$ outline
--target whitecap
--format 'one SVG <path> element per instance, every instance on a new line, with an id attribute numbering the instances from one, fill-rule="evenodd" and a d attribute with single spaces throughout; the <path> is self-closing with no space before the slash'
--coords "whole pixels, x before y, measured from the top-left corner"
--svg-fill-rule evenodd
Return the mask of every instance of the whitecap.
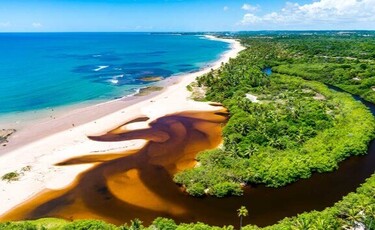
<path id="1" fill-rule="evenodd" d="M 110 66 L 97 66 L 99 67 L 93 70 L 96 71 L 96 72 L 109 67 Z"/>
<path id="2" fill-rule="evenodd" d="M 112 77 L 113 78 L 108 81 L 113 84 L 118 84 L 119 82 L 118 78 L 122 78 L 125 76 L 122 74 L 120 75 L 116 75 Z"/>
<path id="3" fill-rule="evenodd" d="M 109 82 L 113 84 L 118 84 L 119 80 L 117 79 L 110 79 Z"/>

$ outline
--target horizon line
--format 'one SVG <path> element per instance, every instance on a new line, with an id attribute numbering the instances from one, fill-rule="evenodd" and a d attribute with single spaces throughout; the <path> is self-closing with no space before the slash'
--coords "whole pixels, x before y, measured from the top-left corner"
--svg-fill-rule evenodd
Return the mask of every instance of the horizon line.
<path id="1" fill-rule="evenodd" d="M 220 31 L 0 31 L 0 34 L 13 33 L 149 33 L 153 34 L 158 33 L 168 33 L 172 34 L 187 33 L 185 34 L 192 33 L 231 33 L 254 32 L 375 32 L 375 29 L 345 29 L 341 30 L 337 29 L 321 29 L 323 30 L 318 29 L 298 30 L 300 29 L 290 30 L 285 30 L 282 29 L 278 30 L 249 30 L 229 31 L 231 30 L 225 31 L 226 30 Z"/>

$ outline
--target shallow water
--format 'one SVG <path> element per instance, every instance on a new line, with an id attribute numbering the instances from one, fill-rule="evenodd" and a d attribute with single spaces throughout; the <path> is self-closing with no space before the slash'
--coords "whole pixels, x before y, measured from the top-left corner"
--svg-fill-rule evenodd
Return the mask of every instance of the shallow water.
<path id="1" fill-rule="evenodd" d="M 69 105 L 92 100 L 107 100 L 134 93 L 136 89 L 153 83 L 140 80 L 146 76 L 156 76 L 169 77 L 175 74 L 197 70 L 218 59 L 223 52 L 229 49 L 228 43 L 204 39 L 198 36 L 177 36 L 165 34 L 133 33 L 1 33 L 0 38 L 0 105 L 0 115 L 28 111 L 44 109 L 50 107 Z"/>
<path id="2" fill-rule="evenodd" d="M 341 163 L 339 169 L 333 173 L 315 174 L 309 179 L 303 180 L 281 188 L 267 188 L 263 186 L 247 187 L 242 197 L 216 198 L 212 197 L 196 198 L 186 195 L 172 180 L 173 174 L 184 169 L 194 167 L 195 163 L 194 158 L 197 152 L 215 147 L 222 141 L 220 136 L 222 125 L 226 120 L 226 112 L 223 108 L 222 113 L 198 112 L 194 113 L 188 112 L 163 117 L 153 122 L 149 129 L 134 131 L 128 131 L 119 127 L 102 136 L 89 138 L 96 141 L 117 141 L 143 138 L 150 141 L 145 147 L 137 151 L 113 154 L 86 156 L 68 160 L 59 164 L 60 166 L 96 162 L 95 167 L 81 174 L 74 184 L 65 189 L 57 191 L 45 191 L 27 202 L 12 210 L 0 219 L 5 220 L 35 219 L 42 217 L 59 217 L 67 219 L 96 218 L 105 220 L 117 224 L 128 222 L 136 217 L 148 224 L 157 217 L 162 216 L 172 218 L 179 222 L 189 222 L 202 221 L 212 225 L 237 225 L 239 221 L 235 211 L 244 204 L 249 210 L 249 216 L 244 219 L 244 224 L 255 224 L 262 226 L 273 224 L 285 217 L 293 216 L 304 211 L 321 210 L 332 205 L 348 193 L 353 191 L 375 171 L 375 141 L 371 142 L 367 155 L 359 157 L 353 157 Z M 142 122 L 149 118 L 141 117 L 131 122 Z"/>
<path id="3" fill-rule="evenodd" d="M 97 218 L 120 224 L 137 217 L 150 221 L 158 216 L 166 216 L 185 215 L 188 210 L 184 205 L 184 198 L 192 199 L 181 191 L 181 190 L 172 180 L 173 175 L 180 171 L 194 166 L 196 153 L 203 150 L 215 148 L 221 141 L 221 130 L 222 124 L 228 117 L 224 108 L 219 112 L 201 112 L 197 113 L 189 112 L 163 117 L 151 123 L 150 128 L 142 130 L 130 131 L 125 130 L 121 127 L 115 129 L 102 136 L 89 138 L 95 141 L 120 141 L 136 139 L 144 139 L 149 141 L 145 147 L 137 151 L 125 152 L 117 154 L 91 155 L 68 160 L 57 165 L 61 166 L 88 163 L 96 163 L 95 167 L 81 174 L 74 184 L 65 189 L 58 191 L 45 191 L 6 215 L 1 219 L 21 219 L 36 218 L 44 216 L 56 216 L 68 219 L 87 218 Z M 130 122 L 130 123 L 146 121 L 147 117 L 141 117 Z"/>

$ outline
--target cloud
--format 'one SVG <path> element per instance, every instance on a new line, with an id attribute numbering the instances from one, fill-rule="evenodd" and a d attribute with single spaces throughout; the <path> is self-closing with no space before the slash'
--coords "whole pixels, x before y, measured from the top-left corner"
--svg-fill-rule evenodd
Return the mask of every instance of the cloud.
<path id="1" fill-rule="evenodd" d="M 260 5 L 255 6 L 248 4 L 244 3 L 246 4 L 243 4 L 242 9 L 246 11 L 253 12 L 254 12 L 258 11 L 260 7 L 258 6 Z"/>
<path id="2" fill-rule="evenodd" d="M 224 6 L 223 9 L 224 11 L 228 11 L 229 9 L 229 7 L 228 6 Z"/>
<path id="3" fill-rule="evenodd" d="M 0 27 L 9 27 L 11 25 L 10 22 L 0 22 Z"/>
<path id="4" fill-rule="evenodd" d="M 247 25 L 250 24 L 256 24 L 262 21 L 263 20 L 259 17 L 251 13 L 246 13 L 248 14 L 245 14 L 241 22 L 241 24 Z"/>
<path id="5" fill-rule="evenodd" d="M 37 22 L 33 22 L 31 25 L 33 26 L 31 27 L 38 28 L 39 28 L 43 26 L 41 23 Z"/>
<path id="6" fill-rule="evenodd" d="M 297 3 L 288 2 L 280 11 L 274 12 L 259 16 L 252 13 L 246 13 L 239 24 L 246 25 L 264 24 L 289 25 L 300 25 L 327 24 L 331 25 L 338 24 L 342 25 L 346 23 L 349 24 L 363 23 L 368 22 L 375 23 L 375 0 L 319 0 L 312 3 L 301 5 Z"/>

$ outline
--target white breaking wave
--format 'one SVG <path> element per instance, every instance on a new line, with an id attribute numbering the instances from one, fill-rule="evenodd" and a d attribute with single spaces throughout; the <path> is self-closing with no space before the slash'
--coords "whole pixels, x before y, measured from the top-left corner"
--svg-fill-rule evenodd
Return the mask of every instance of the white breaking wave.
<path id="1" fill-rule="evenodd" d="M 108 66 L 97 66 L 99 67 L 93 70 L 95 71 L 99 71 L 103 69 L 110 67 Z"/>
<path id="2" fill-rule="evenodd" d="M 125 76 L 122 74 L 121 75 L 117 75 L 113 76 L 113 78 L 108 81 L 113 84 L 118 84 L 119 81 L 118 78 L 121 78 Z"/>
<path id="3" fill-rule="evenodd" d="M 117 79 L 110 79 L 109 82 L 113 84 L 116 84 L 120 81 Z"/>

